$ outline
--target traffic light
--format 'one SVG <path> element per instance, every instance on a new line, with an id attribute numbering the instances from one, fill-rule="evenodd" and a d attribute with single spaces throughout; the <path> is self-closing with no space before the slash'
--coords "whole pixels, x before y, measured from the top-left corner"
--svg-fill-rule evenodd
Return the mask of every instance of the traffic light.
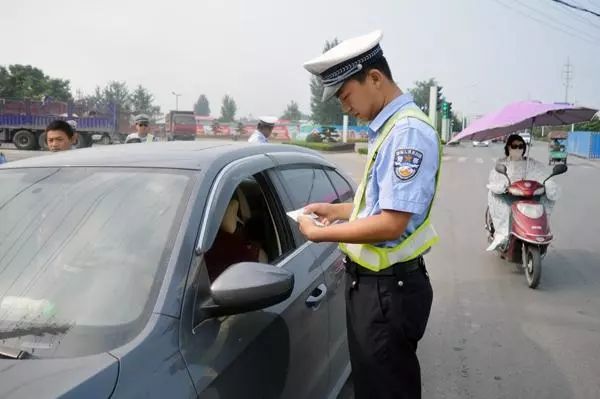
<path id="1" fill-rule="evenodd" d="M 448 103 L 445 101 L 444 100 L 441 104 L 441 108 L 442 118 L 447 118 L 448 110 Z"/>
<path id="2" fill-rule="evenodd" d="M 447 114 L 447 118 L 451 119 L 452 113 L 452 102 L 447 102 L 447 109 L 448 107 Z"/>
<path id="3" fill-rule="evenodd" d="M 442 104 L 443 100 L 442 93 L 442 88 L 441 86 L 437 86 L 437 94 L 436 92 L 437 98 L 437 103 L 436 101 L 437 107 L 437 111 L 440 111 L 441 109 Z"/>

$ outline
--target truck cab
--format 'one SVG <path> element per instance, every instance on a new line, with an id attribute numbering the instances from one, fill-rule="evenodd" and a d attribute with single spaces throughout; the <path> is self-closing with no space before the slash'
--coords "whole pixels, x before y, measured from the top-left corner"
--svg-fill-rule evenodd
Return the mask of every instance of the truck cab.
<path id="1" fill-rule="evenodd" d="M 168 137 L 173 140 L 187 140 L 191 141 L 195 140 L 196 134 L 196 120 L 193 111 L 170 111 L 165 117 L 165 127 Z"/>

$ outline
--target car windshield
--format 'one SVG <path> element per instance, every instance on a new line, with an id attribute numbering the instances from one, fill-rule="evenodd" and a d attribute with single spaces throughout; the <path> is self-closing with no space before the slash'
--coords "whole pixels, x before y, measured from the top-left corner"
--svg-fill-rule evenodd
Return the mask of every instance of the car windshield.
<path id="1" fill-rule="evenodd" d="M 181 125 L 196 125 L 196 121 L 193 115 L 176 115 L 174 119 L 175 119 L 175 123 Z"/>
<path id="2" fill-rule="evenodd" d="M 152 311 L 153 297 L 162 283 L 162 272 L 172 250 L 173 237 L 177 232 L 189 192 L 191 174 L 182 171 L 105 168 L 61 168 L 8 169 L 0 171 L 0 294 L 0 345 L 35 353 L 39 356 L 74 356 L 103 352 L 125 343 L 138 332 Z"/>

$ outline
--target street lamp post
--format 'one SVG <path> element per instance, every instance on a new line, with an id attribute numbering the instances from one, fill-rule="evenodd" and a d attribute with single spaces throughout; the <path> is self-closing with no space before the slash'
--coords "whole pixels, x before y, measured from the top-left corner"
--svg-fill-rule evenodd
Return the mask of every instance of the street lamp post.
<path id="1" fill-rule="evenodd" d="M 175 96 L 176 100 L 176 110 L 178 110 L 178 98 L 182 95 L 177 93 L 176 94 L 173 90 L 172 93 Z"/>

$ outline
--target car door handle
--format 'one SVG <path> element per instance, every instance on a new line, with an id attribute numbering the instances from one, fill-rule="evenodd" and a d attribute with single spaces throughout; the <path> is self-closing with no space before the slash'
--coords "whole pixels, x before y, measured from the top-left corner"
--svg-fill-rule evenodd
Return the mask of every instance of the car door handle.
<path id="1" fill-rule="evenodd" d="M 325 297 L 327 292 L 327 288 L 325 284 L 321 284 L 315 288 L 305 302 L 308 307 L 314 308 L 318 306 L 322 301 Z"/>

